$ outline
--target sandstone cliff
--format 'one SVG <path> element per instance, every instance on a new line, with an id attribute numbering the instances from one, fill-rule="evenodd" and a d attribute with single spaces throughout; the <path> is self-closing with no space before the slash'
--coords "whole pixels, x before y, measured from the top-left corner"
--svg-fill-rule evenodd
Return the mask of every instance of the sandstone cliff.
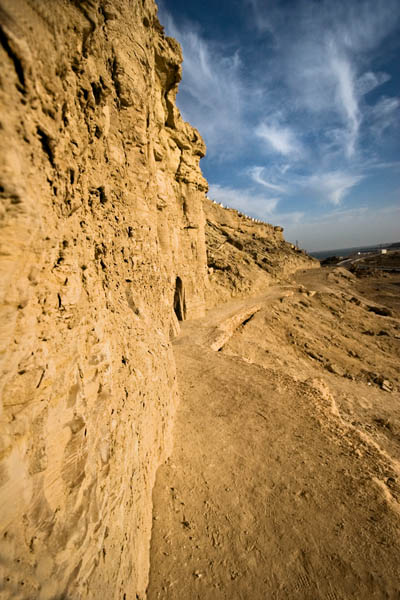
<path id="1" fill-rule="evenodd" d="M 203 203 L 206 220 L 206 237 L 209 284 L 206 292 L 207 306 L 214 306 L 233 297 L 238 297 L 259 292 L 272 283 L 280 281 L 301 268 L 305 269 L 319 267 L 319 262 L 284 240 L 282 228 L 255 220 L 233 209 L 224 208 L 219 204 L 205 198 Z"/>
<path id="2" fill-rule="evenodd" d="M 169 343 L 170 333 L 178 331 L 177 319 L 203 314 L 206 267 L 202 199 L 206 185 L 197 164 L 206 150 L 198 132 L 182 121 L 174 102 L 181 71 L 181 52 L 177 43 L 163 34 L 153 1 L 89 0 L 85 2 L 2 0 L 1 5 L 1 187 L 1 454 L 0 495 L 2 598 L 141 598 L 147 583 L 149 537 L 151 528 L 151 493 L 156 469 L 170 447 L 172 422 L 177 399 L 174 362 Z"/>
<path id="3" fill-rule="evenodd" d="M 162 33 L 153 0 L 40 0 L 0 0 L 1 47 L 0 97 L 3 110 L 0 123 L 1 175 L 0 323 L 1 327 L 0 568 L 4 586 L 0 598 L 143 598 L 147 584 L 153 484 L 156 470 L 171 448 L 171 432 L 178 394 L 170 340 L 179 330 L 178 321 L 203 315 L 206 303 L 212 304 L 235 293 L 252 291 L 269 282 L 273 268 L 293 270 L 302 264 L 293 260 L 277 229 L 254 225 L 229 211 L 217 213 L 204 199 L 207 186 L 198 165 L 206 149 L 198 132 L 182 120 L 174 101 L 182 70 L 179 44 Z M 236 277 L 218 266 L 224 259 L 216 245 L 228 239 L 231 265 L 241 256 Z M 214 270 L 208 283 L 203 200 L 207 215 L 209 268 Z M 238 247 L 244 237 L 251 254 Z"/>

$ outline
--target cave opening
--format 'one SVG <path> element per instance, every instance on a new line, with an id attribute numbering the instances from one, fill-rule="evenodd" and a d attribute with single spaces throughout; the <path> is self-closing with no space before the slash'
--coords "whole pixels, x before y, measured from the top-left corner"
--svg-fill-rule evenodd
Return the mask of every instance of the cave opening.
<path id="1" fill-rule="evenodd" d="M 186 309 L 184 291 L 182 280 L 178 276 L 176 279 L 174 298 L 174 310 L 178 320 L 181 321 L 185 320 L 186 314 Z"/>

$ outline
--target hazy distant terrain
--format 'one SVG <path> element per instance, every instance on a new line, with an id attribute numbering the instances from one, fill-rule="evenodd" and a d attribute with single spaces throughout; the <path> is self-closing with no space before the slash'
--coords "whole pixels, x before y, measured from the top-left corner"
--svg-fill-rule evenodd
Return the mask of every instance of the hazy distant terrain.
<path id="1" fill-rule="evenodd" d="M 327 258 L 331 256 L 337 256 L 346 257 L 354 253 L 359 252 L 367 252 L 378 251 L 382 248 L 389 248 L 391 244 L 383 244 L 381 245 L 373 245 L 357 247 L 345 248 L 330 250 L 326 250 L 320 251 L 310 252 L 310 255 L 320 260 Z"/>

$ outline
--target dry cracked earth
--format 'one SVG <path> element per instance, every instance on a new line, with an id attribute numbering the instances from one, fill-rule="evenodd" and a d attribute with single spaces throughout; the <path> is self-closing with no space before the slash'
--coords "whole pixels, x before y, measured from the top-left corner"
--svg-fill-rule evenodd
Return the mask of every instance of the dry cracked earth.
<path id="1" fill-rule="evenodd" d="M 399 291 L 400 275 L 379 274 L 359 279 L 342 268 L 303 271 L 286 284 L 269 288 L 263 296 L 232 302 L 212 310 L 202 319 L 186 322 L 174 343 L 182 399 L 175 424 L 174 449 L 167 463 L 159 469 L 153 494 L 154 508 L 148 600 L 318 599 L 331 600 L 400 598 L 400 376 L 399 372 L 400 314 Z"/>

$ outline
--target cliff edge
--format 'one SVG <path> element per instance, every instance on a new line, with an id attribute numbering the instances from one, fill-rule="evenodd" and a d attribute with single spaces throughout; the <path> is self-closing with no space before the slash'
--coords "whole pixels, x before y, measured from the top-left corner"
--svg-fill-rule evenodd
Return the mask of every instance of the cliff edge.
<path id="1" fill-rule="evenodd" d="M 163 34 L 153 1 L 136 2 L 95 0 L 84 2 L 1 0 L 1 155 L 1 380 L 2 416 L 0 497 L 1 527 L 0 548 L 5 585 L 0 598 L 141 598 L 147 585 L 148 549 L 151 527 L 151 495 L 156 469 L 168 453 L 177 398 L 174 360 L 168 339 L 180 328 L 177 320 L 203 315 L 206 266 L 202 198 L 207 185 L 197 165 L 206 150 L 198 132 L 182 120 L 174 102 L 181 71 L 181 52 L 177 43 Z"/>
<path id="2" fill-rule="evenodd" d="M 206 237 L 207 263 L 209 278 L 206 294 L 207 305 L 211 307 L 227 301 L 232 298 L 258 293 L 273 283 L 278 283 L 298 270 L 320 267 L 318 261 L 284 240 L 282 227 L 269 224 L 247 216 L 237 210 L 224 207 L 206 197 L 203 202 L 206 224 Z"/>

